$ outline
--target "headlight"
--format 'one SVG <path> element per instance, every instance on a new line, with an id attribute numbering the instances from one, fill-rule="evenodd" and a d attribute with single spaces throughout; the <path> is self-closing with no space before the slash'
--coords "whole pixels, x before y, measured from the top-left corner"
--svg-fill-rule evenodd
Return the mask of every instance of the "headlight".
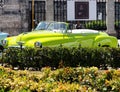
<path id="1" fill-rule="evenodd" d="M 38 47 L 41 48 L 42 48 L 42 44 L 40 42 L 36 42 L 35 41 L 34 46 L 38 48 Z"/>
<path id="2" fill-rule="evenodd" d="M 6 46 L 8 42 L 7 40 L 2 40 L 1 42 L 3 46 Z"/>

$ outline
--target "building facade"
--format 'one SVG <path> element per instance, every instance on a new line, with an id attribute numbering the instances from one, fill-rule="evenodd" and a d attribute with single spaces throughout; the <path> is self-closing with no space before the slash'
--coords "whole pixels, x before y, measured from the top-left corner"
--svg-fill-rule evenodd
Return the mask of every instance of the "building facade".
<path id="1" fill-rule="evenodd" d="M 33 8 L 32 6 L 32 2 L 33 0 L 0 0 L 0 31 L 7 32 L 11 34 L 12 35 L 16 35 L 23 32 L 31 31 L 32 27 L 32 23 L 33 21 L 35 26 L 41 21 L 49 20 L 50 21 L 62 21 L 74 23 L 79 20 L 71 20 L 67 18 L 70 17 L 67 15 L 70 15 L 68 11 L 68 7 L 69 5 L 68 1 L 71 1 L 69 0 L 34 0 L 34 6 Z M 93 21 L 106 21 L 108 20 L 108 22 L 111 20 L 107 19 L 108 16 L 106 10 L 107 4 L 107 0 L 93 0 L 93 1 L 96 1 L 96 5 L 95 3 L 96 9 L 95 13 L 96 15 L 96 19 L 94 20 L 90 19 L 88 20 L 84 19 L 85 18 L 89 17 L 87 16 L 80 20 L 83 24 Z M 120 27 L 120 0 L 114 0 L 114 8 L 115 9 L 111 10 L 115 12 L 111 12 L 110 10 L 109 14 L 115 13 L 114 14 L 114 18 L 112 21 L 114 20 L 117 24 L 117 30 L 115 26 L 115 30 L 119 31 Z M 92 0 L 70 0 L 72 1 L 83 2 L 88 1 L 92 1 Z M 32 9 L 34 8 L 34 19 L 32 19 L 33 14 L 32 13 Z M 86 4 L 88 3 L 83 3 L 83 5 Z M 112 1 L 110 0 L 108 0 L 108 1 Z M 76 18 L 78 18 L 77 16 Z"/>
<path id="2" fill-rule="evenodd" d="M 27 17 L 28 6 L 27 4 L 28 2 L 24 0 L 0 0 L 0 31 L 2 31 L 10 33 L 11 35 L 15 35 L 21 32 L 29 30 L 28 29 L 28 15 Z"/>

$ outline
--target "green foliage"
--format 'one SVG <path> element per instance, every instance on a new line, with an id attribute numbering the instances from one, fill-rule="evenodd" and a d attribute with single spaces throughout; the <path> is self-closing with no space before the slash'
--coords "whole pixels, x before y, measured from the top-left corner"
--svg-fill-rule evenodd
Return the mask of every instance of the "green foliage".
<path id="1" fill-rule="evenodd" d="M 45 67 L 40 70 L 42 71 L 31 71 L 23 70 L 25 71 L 17 70 L 13 70 L 9 68 L 5 68 L 1 66 L 0 65 L 0 69 L 3 73 L 4 74 L 0 75 L 0 92 L 70 92 L 68 91 L 73 92 L 119 92 L 120 90 L 120 70 L 110 69 L 112 70 L 100 70 L 96 67 L 88 67 L 90 68 L 78 67 L 75 68 L 67 67 L 55 70 L 51 70 L 51 68 L 49 67 Z"/>
<path id="2" fill-rule="evenodd" d="M 118 48 L 112 48 L 114 49 L 110 49 L 111 54 L 111 58 L 112 60 L 110 62 L 112 67 L 116 67 L 116 68 L 120 67 L 120 62 L 119 64 L 120 58 L 120 49 Z"/>
<path id="3" fill-rule="evenodd" d="M 89 29 L 102 30 L 106 30 L 107 29 L 106 26 L 106 22 L 104 21 L 91 21 L 85 24 L 85 28 Z"/>
<path id="4" fill-rule="evenodd" d="M 91 21 L 85 24 L 85 28 L 89 29 L 100 30 L 106 30 L 107 29 L 106 22 L 107 21 L 103 21 L 101 20 L 99 21 Z M 115 21 L 114 25 L 116 30 L 119 30 L 120 28 L 120 21 Z"/>
<path id="5" fill-rule="evenodd" d="M 9 48 L 3 53 L 2 62 L 6 63 L 13 66 L 14 67 L 19 67 L 20 69 L 24 69 L 25 67 L 29 68 L 30 67 L 42 69 L 40 68 L 48 66 L 53 68 L 52 69 L 56 68 L 71 67 L 83 66 L 86 67 L 96 66 L 96 67 L 100 68 L 102 67 L 104 69 L 108 67 L 118 68 L 120 65 L 120 61 L 119 63 L 120 57 L 120 48 L 88 48 L 74 47 L 70 48 L 60 47 L 51 47 L 53 48 L 48 47 L 45 47 L 37 49 L 29 48 L 25 48 L 21 50 L 17 48 Z"/>
<path id="6" fill-rule="evenodd" d="M 120 29 L 120 21 L 117 21 L 113 24 L 115 25 L 115 29 L 118 30 Z"/>

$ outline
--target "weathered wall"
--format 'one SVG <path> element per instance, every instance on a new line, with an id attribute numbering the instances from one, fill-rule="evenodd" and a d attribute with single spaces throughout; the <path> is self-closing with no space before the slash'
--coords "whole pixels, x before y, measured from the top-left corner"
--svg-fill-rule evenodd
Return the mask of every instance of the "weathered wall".
<path id="1" fill-rule="evenodd" d="M 54 10 L 53 5 L 53 0 L 46 0 L 46 20 L 51 21 L 55 20 L 53 19 L 54 15 L 54 11 L 53 8 Z"/>
<path id="2" fill-rule="evenodd" d="M 114 0 L 107 0 L 106 7 L 106 11 L 107 15 L 106 18 L 107 29 L 107 33 L 110 35 L 116 36 L 116 33 L 114 25 L 115 19 L 115 6 L 114 8 L 115 5 Z"/>
<path id="3" fill-rule="evenodd" d="M 27 11 L 26 12 L 27 8 L 27 7 L 26 3 L 27 4 L 25 0 L 21 1 L 23 0 L 6 0 L 8 1 L 4 3 L 3 7 L 0 7 L 0 31 L 7 32 L 11 34 L 12 35 L 16 35 L 22 32 L 27 31 L 28 27 L 28 22 L 26 21 L 28 21 L 26 13 Z"/>

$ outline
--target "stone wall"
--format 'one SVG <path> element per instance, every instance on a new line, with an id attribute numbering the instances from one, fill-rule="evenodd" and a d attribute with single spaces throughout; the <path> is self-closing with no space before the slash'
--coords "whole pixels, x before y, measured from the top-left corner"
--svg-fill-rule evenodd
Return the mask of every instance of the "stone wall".
<path id="1" fill-rule="evenodd" d="M 54 14 L 53 11 L 54 13 L 53 6 L 54 8 L 53 4 L 53 0 L 46 0 L 46 20 L 49 21 L 53 21 L 54 19 L 53 20 Z"/>
<path id="2" fill-rule="evenodd" d="M 107 29 L 107 33 L 110 35 L 117 36 L 114 25 L 115 19 L 115 6 L 114 8 L 115 5 L 114 0 L 105 0 L 107 1 L 106 6 L 106 12 L 107 14 L 106 19 Z"/>
<path id="3" fill-rule="evenodd" d="M 26 21 L 28 21 L 26 13 L 27 11 L 27 6 L 28 6 L 26 2 L 27 1 L 29 0 L 24 1 L 26 0 L 21 1 L 23 0 L 7 0 L 1 8 L 0 6 L 0 31 L 7 32 L 11 34 L 9 35 L 16 35 L 22 32 L 27 31 L 28 27 L 28 22 Z"/>

